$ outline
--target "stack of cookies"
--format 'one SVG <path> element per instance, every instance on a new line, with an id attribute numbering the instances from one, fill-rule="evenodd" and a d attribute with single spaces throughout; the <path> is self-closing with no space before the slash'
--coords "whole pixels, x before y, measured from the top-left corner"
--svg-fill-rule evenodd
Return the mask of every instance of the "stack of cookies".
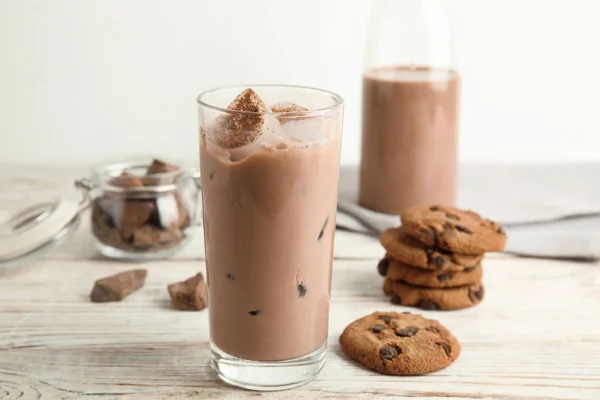
<path id="1" fill-rule="evenodd" d="M 486 252 L 502 251 L 506 243 L 506 235 L 499 224 L 481 217 L 476 213 L 438 205 L 412 206 L 401 215 L 402 226 L 398 228 L 390 228 L 381 234 L 381 243 L 388 254 L 379 262 L 378 271 L 385 279 L 383 288 L 386 295 L 391 296 L 391 303 L 431 310 L 451 310 L 471 307 L 481 302 L 484 296 L 482 261 Z"/>

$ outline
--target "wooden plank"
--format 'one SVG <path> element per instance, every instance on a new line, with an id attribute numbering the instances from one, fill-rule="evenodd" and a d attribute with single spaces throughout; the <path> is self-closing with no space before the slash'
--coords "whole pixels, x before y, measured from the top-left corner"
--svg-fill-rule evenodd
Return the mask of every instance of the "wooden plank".
<path id="1" fill-rule="evenodd" d="M 438 319 L 454 332 L 463 345 L 463 353 L 456 363 L 447 369 L 423 377 L 392 377 L 375 374 L 346 359 L 336 342 L 344 327 L 354 319 L 377 310 L 406 309 L 391 305 L 381 292 L 381 279 L 375 272 L 375 260 L 334 262 L 328 363 L 316 381 L 300 389 L 272 394 L 256 394 L 231 388 L 220 383 L 209 369 L 207 312 L 187 313 L 170 310 L 165 284 L 190 276 L 205 266 L 199 261 L 168 261 L 143 264 L 149 271 L 147 285 L 140 291 L 118 304 L 92 304 L 86 299 L 96 278 L 141 265 L 93 260 L 62 260 L 48 259 L 0 274 L 0 398 L 14 399 L 21 398 L 113 398 L 120 395 L 127 399 L 204 398 L 242 399 L 249 398 L 303 399 L 382 398 L 529 399 L 600 399 L 600 323 L 600 265 L 513 259 L 490 259 L 485 262 L 487 291 L 485 301 L 476 308 L 454 312 L 422 312 L 428 316 Z"/>

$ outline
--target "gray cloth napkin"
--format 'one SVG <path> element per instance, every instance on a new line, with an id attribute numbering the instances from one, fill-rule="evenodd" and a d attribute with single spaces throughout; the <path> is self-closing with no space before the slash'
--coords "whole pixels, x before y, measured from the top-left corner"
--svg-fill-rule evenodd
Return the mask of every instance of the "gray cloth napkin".
<path id="1" fill-rule="evenodd" d="M 567 165 L 504 166 L 500 165 L 461 165 L 459 180 L 458 207 L 471 209 L 502 224 L 509 237 L 506 252 L 522 256 L 594 261 L 600 259 L 600 184 L 600 164 L 571 164 Z M 341 171 L 340 178 L 337 224 L 338 229 L 375 236 L 388 227 L 400 225 L 399 217 L 375 212 L 357 205 L 358 181 L 358 166 L 344 166 Z"/>

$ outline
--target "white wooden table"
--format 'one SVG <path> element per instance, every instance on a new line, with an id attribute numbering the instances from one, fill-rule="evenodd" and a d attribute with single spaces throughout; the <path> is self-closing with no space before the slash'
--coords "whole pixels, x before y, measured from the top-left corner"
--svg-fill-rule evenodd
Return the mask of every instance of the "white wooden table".
<path id="1" fill-rule="evenodd" d="M 257 393 L 235 389 L 220 382 L 208 367 L 208 312 L 187 313 L 170 309 L 166 285 L 204 270 L 202 239 L 198 236 L 189 247 L 172 260 L 143 264 L 149 271 L 146 287 L 119 304 L 91 304 L 88 295 L 95 279 L 134 267 L 130 264 L 101 259 L 92 248 L 87 220 L 76 233 L 58 249 L 20 267 L 0 271 L 0 399 L 219 399 L 271 398 L 276 399 L 369 399 L 373 398 L 534 399 L 600 399 L 600 265 L 513 258 L 499 255 L 490 255 L 485 262 L 486 297 L 481 305 L 467 310 L 451 312 L 422 311 L 428 317 L 438 319 L 455 333 L 463 347 L 462 355 L 451 367 L 433 374 L 417 377 L 397 377 L 378 375 L 350 361 L 341 353 L 337 340 L 345 326 L 354 319 L 377 310 L 406 310 L 391 305 L 381 290 L 382 279 L 376 272 L 376 263 L 383 253 L 377 241 L 342 232 L 336 238 L 328 360 L 325 368 L 315 381 L 301 388 L 285 392 Z M 23 205 L 24 200 L 59 193 L 78 198 L 71 182 L 86 171 L 0 168 L 0 208 L 4 213 Z"/>

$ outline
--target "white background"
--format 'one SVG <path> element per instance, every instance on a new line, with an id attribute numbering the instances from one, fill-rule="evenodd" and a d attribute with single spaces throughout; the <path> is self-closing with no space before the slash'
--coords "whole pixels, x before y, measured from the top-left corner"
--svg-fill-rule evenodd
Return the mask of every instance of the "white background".
<path id="1" fill-rule="evenodd" d="M 360 111 L 362 52 L 366 23 L 372 1 L 362 0 L 94 0 L 0 0 L 0 162 L 64 165 L 87 165 L 109 157 L 137 153 L 157 153 L 195 162 L 197 150 L 195 96 L 203 90 L 220 85 L 252 82 L 301 84 L 326 88 L 340 93 L 347 102 L 343 151 L 343 163 L 358 163 L 360 139 Z M 600 22 L 600 0 L 448 0 L 456 27 L 459 66 L 464 77 L 461 154 L 462 161 L 527 163 L 600 160 Z"/>

